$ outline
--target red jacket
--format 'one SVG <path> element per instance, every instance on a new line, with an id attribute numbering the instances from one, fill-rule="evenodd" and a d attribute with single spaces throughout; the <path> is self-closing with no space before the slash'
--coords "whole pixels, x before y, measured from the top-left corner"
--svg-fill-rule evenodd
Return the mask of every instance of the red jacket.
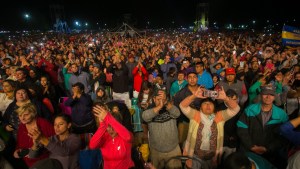
<path id="1" fill-rule="evenodd" d="M 47 72 L 51 79 L 51 83 L 54 85 L 57 85 L 58 83 L 58 74 L 56 65 L 55 65 L 48 61 L 43 58 L 42 58 L 37 65 L 37 67 L 41 68 L 45 62 L 45 66 L 44 68 L 45 72 Z"/>
<path id="2" fill-rule="evenodd" d="M 32 147 L 33 146 L 33 142 L 31 137 L 28 136 L 28 132 L 26 127 L 25 124 L 20 123 L 18 130 L 17 139 L 17 144 L 16 149 L 28 149 Z M 41 132 L 44 136 L 49 137 L 55 135 L 54 128 L 52 124 L 50 122 L 45 119 L 41 118 L 38 117 L 36 121 L 38 127 Z M 30 167 L 36 162 L 42 159 L 48 158 L 49 154 L 49 152 L 45 150 L 37 158 L 28 158 L 26 155 L 23 159 L 27 165 L 29 167 Z"/>
<path id="3" fill-rule="evenodd" d="M 135 91 L 140 92 L 140 91 L 142 84 L 143 81 L 147 81 L 148 79 L 148 73 L 146 69 L 143 66 L 141 67 L 142 75 L 141 77 L 138 72 L 139 68 L 137 66 L 133 69 L 132 73 L 134 78 L 134 83 L 133 88 Z"/>
<path id="4" fill-rule="evenodd" d="M 135 166 L 131 158 L 131 150 L 133 138 L 132 134 L 109 113 L 108 113 L 105 118 L 103 122 L 101 122 L 99 128 L 91 139 L 89 145 L 90 148 L 93 149 L 100 148 L 103 157 L 104 163 L 104 169 L 127 169 Z M 106 130 L 108 126 L 109 125 L 119 134 L 114 138 L 111 137 Z"/>

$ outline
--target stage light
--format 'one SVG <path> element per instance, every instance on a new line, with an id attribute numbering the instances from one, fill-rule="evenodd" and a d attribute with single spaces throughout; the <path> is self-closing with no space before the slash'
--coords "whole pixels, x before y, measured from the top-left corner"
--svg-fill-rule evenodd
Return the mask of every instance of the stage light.
<path id="1" fill-rule="evenodd" d="M 26 13 L 27 14 L 24 14 L 25 19 L 29 19 L 30 17 L 30 15 Z"/>

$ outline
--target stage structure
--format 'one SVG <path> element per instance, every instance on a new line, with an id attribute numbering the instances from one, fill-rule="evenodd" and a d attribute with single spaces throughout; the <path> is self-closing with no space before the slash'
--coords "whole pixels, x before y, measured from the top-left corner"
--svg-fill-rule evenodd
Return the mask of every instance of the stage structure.
<path id="1" fill-rule="evenodd" d="M 141 31 L 131 26 L 126 23 L 123 23 L 120 27 L 115 29 L 110 32 L 112 34 L 118 34 L 122 36 L 129 37 L 140 36 L 138 37 L 146 36 L 146 31 Z"/>
<path id="2" fill-rule="evenodd" d="M 209 3 L 198 3 L 197 6 L 196 17 L 196 21 L 193 23 L 195 24 L 194 29 L 195 32 L 207 30 L 209 25 L 208 15 L 209 13 Z"/>
<path id="3" fill-rule="evenodd" d="M 65 8 L 61 5 L 57 4 L 52 4 L 54 5 L 50 5 L 50 8 L 51 24 L 56 32 L 63 33 L 67 33 L 69 32 L 69 28 L 67 23 L 66 20 L 64 9 Z"/>

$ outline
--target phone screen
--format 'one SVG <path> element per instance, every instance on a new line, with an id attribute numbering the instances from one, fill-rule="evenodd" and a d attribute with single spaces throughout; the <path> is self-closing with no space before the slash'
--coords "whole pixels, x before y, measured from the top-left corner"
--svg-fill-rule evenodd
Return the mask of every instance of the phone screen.
<path id="1" fill-rule="evenodd" d="M 240 62 L 240 67 L 243 68 L 244 66 L 244 62 Z"/>

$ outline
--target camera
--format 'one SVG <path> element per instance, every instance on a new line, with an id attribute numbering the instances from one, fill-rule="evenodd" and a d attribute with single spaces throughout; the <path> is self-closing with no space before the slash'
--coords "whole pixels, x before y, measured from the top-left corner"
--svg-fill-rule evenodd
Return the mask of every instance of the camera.
<path id="1" fill-rule="evenodd" d="M 203 92 L 203 96 L 206 97 L 214 98 L 218 97 L 219 94 L 218 91 L 210 90 L 206 90 Z"/>

